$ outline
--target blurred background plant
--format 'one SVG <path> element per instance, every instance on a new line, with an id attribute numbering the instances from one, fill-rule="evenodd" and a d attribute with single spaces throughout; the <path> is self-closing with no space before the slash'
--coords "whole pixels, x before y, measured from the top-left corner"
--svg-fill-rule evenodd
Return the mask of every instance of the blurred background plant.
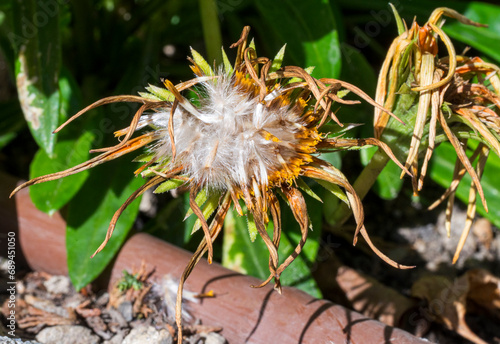
<path id="1" fill-rule="evenodd" d="M 304 67 L 315 66 L 313 76 L 337 78 L 354 83 L 374 98 L 378 73 L 391 42 L 399 34 L 394 16 L 386 1 L 360 0 L 269 1 L 259 0 L 96 0 L 92 1 L 34 0 L 8 0 L 0 2 L 0 89 L 0 168 L 7 173 L 26 179 L 62 170 L 87 160 L 90 149 L 110 145 L 113 131 L 123 126 L 136 110 L 135 105 L 119 104 L 93 110 L 90 115 L 56 135 L 50 134 L 64 119 L 96 100 L 110 95 L 137 94 L 150 84 L 161 87 L 160 78 L 166 77 L 174 82 L 193 78 L 186 60 L 192 46 L 209 60 L 221 62 L 220 45 L 227 47 L 238 39 L 242 28 L 249 25 L 260 55 L 273 57 L 286 42 L 285 63 Z M 73 283 L 78 290 L 91 282 L 104 270 L 132 229 L 145 231 L 189 250 L 195 250 L 201 234 L 190 235 L 195 216 L 183 221 L 189 205 L 189 197 L 180 193 L 155 197 L 147 193 L 141 202 L 133 202 L 122 216 L 106 249 L 93 259 L 88 259 L 102 241 L 114 212 L 144 181 L 132 176 L 137 165 L 125 159 L 60 180 L 30 187 L 30 195 L 37 207 L 47 213 L 62 212 L 67 222 L 68 270 Z M 488 24 L 489 28 L 467 26 L 451 19 L 443 29 L 455 40 L 457 52 L 472 46 L 473 55 L 500 64 L 500 52 L 492 42 L 500 42 L 500 6 L 483 2 L 443 1 L 438 5 L 450 7 L 479 23 Z M 338 204 L 326 189 L 313 189 L 325 201 L 321 203 L 311 197 L 307 198 L 313 228 L 303 252 L 282 275 L 282 285 L 293 285 L 317 297 L 323 296 L 312 274 L 319 260 L 318 253 L 325 238 L 323 228 L 332 229 Z M 223 241 L 218 243 L 218 259 L 226 267 L 264 279 L 267 275 L 268 254 L 264 242 L 251 240 L 245 219 L 232 210 L 226 218 Z M 412 197 L 411 181 L 399 179 L 400 169 L 390 162 L 375 182 L 372 195 L 368 201 L 393 200 L 401 194 L 410 202 L 430 205 L 433 199 Z M 500 199 L 495 178 L 500 172 L 500 159 L 491 153 L 482 178 L 483 190 L 490 209 L 489 213 L 478 203 L 478 212 L 500 227 Z M 452 179 L 456 155 L 450 153 L 452 146 L 445 142 L 437 147 L 428 169 L 432 185 L 448 187 Z M 322 156 L 337 167 L 353 182 L 374 155 L 376 147 L 356 152 L 334 152 Z M 365 103 L 340 109 L 336 114 L 344 123 L 364 123 L 348 133 L 349 137 L 373 137 L 373 109 Z M 436 5 L 434 1 L 399 1 L 392 3 L 409 25 L 417 15 L 417 21 L 424 23 Z M 282 207 L 284 232 L 279 254 L 286 258 L 301 238 L 292 215 Z M 465 203 L 469 198 L 470 178 L 466 175 L 455 193 Z M 237 52 L 226 49 L 231 61 Z M 470 154 L 476 147 L 470 146 L 466 149 Z"/>

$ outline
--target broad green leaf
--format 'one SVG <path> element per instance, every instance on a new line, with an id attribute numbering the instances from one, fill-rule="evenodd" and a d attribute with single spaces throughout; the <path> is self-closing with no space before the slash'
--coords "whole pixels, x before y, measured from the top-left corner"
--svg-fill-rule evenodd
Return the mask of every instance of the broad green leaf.
<path id="1" fill-rule="evenodd" d="M 321 236 L 322 216 L 322 207 L 320 203 L 305 196 L 309 215 L 313 230 L 309 230 L 307 241 L 301 253 L 295 260 L 283 273 L 281 277 L 282 284 L 296 287 L 304 291 L 317 298 L 321 298 L 322 294 L 311 274 L 311 268 L 316 260 Z M 282 208 L 282 225 L 284 229 L 282 233 L 281 241 L 279 251 L 280 259 L 284 259 L 289 256 L 299 242 L 301 237 L 299 228 L 291 212 L 288 208 Z M 312 189 L 318 194 L 322 189 L 316 187 Z"/>
<path id="2" fill-rule="evenodd" d="M 248 234 L 247 220 L 245 216 L 239 216 L 236 211 L 231 209 L 226 217 L 224 228 L 224 235 L 222 264 L 227 268 L 265 280 L 269 275 L 268 266 L 269 254 L 263 240 L 258 236 L 254 243 Z M 310 268 L 315 260 L 319 245 L 319 239 L 321 232 L 321 226 L 322 208 L 318 202 L 305 195 L 309 214 L 314 229 L 308 231 L 308 238 L 302 252 L 295 260 L 283 273 L 281 277 L 282 285 L 287 286 L 294 286 L 316 297 L 321 297 L 321 293 L 310 273 Z M 281 262 L 289 256 L 300 240 L 300 229 L 291 212 L 285 204 L 281 201 L 282 219 L 282 232 L 280 246 L 278 251 Z M 268 226 L 268 231 L 272 236 L 272 220 Z M 312 188 L 316 194 L 318 189 Z"/>
<path id="3" fill-rule="evenodd" d="M 13 46 L 16 55 L 15 66 L 15 74 L 19 100 L 26 120 L 36 142 L 50 157 L 53 153 L 56 140 L 56 136 L 52 134 L 58 123 L 61 100 L 58 87 L 58 81 L 61 62 L 60 51 L 58 3 L 46 0 L 41 1 L 31 0 L 24 1 L 12 1 L 13 7 L 13 31 L 8 33 L 8 38 Z M 27 18 L 34 18 L 28 21 Z"/>
<path id="4" fill-rule="evenodd" d="M 357 86 L 370 96 L 374 98 L 375 92 L 375 88 L 377 81 L 376 73 L 364 55 L 360 51 L 346 43 L 342 43 L 340 47 L 342 54 L 342 64 L 341 79 L 352 84 Z M 363 127 L 348 132 L 349 137 L 357 136 L 360 131 L 366 132 L 366 136 L 373 136 L 373 131 L 372 127 L 374 110 L 372 105 L 355 95 L 350 95 L 348 99 L 356 100 L 360 100 L 361 104 L 349 105 L 340 105 L 340 109 L 336 114 L 340 121 L 348 128 L 348 123 L 364 123 Z"/>
<path id="5" fill-rule="evenodd" d="M 399 13 L 409 24 L 417 16 L 417 21 L 422 25 L 428 18 L 431 12 L 437 7 L 447 7 L 452 8 L 460 12 L 467 6 L 467 1 L 447 0 L 440 1 L 438 5 L 435 0 L 420 0 L 418 1 L 392 1 Z M 346 9 L 350 9 L 367 13 L 368 20 L 374 22 L 372 26 L 383 28 L 392 25 L 396 28 L 395 18 L 391 9 L 388 4 L 390 1 L 358 0 L 336 0 L 335 3 L 339 6 Z M 366 21 L 365 16 L 359 16 L 362 20 Z M 351 16 L 352 19 L 358 19 L 354 16 Z"/>
<path id="6" fill-rule="evenodd" d="M 148 233 L 171 243 L 177 246 L 185 248 L 185 244 L 190 240 L 190 229 L 193 227 L 185 228 L 185 224 L 183 221 L 183 215 L 185 212 L 184 201 L 183 197 L 177 197 L 169 200 L 164 206 L 159 209 L 154 217 L 145 224 L 144 231 Z M 158 197 L 170 197 L 167 195 L 161 195 Z"/>
<path id="7" fill-rule="evenodd" d="M 498 180 L 500 173 L 500 158 L 494 154 L 490 152 L 481 182 L 489 210 L 488 214 L 482 205 L 479 197 L 477 197 L 477 212 L 491 221 L 496 226 L 500 228 L 500 190 Z M 446 188 L 451 184 L 456 157 L 456 152 L 450 143 L 446 142 L 440 145 L 435 151 L 430 166 L 430 177 L 439 184 Z M 457 197 L 461 200 L 466 203 L 468 198 L 471 181 L 470 175 L 466 174 L 460 184 L 457 190 Z"/>
<path id="8" fill-rule="evenodd" d="M 256 0 L 257 7 L 263 17 L 271 28 L 280 44 L 287 43 L 287 57 L 300 67 L 315 66 L 313 76 L 328 77 L 335 78 L 339 76 L 341 67 L 341 55 L 335 18 L 328 0 L 314 0 L 310 1 L 292 0 L 267 1 L 262 0 Z"/>
<path id="9" fill-rule="evenodd" d="M 496 5 L 479 2 L 470 2 L 463 14 L 468 18 L 482 24 L 487 24 L 488 28 L 478 27 L 462 24 L 453 19 L 449 19 L 443 28 L 447 34 L 453 38 L 461 41 L 473 47 L 495 59 L 497 63 L 500 63 L 500 52 L 498 48 L 498 42 L 500 42 L 500 6 Z"/>
<path id="10" fill-rule="evenodd" d="M 145 182 L 140 178 L 135 178 L 129 162 L 122 160 L 108 163 L 91 170 L 89 177 L 80 191 L 69 204 L 67 216 L 66 245 L 68 256 L 68 269 L 70 278 L 77 291 L 95 279 L 105 268 L 120 248 L 133 224 L 138 212 L 140 199 L 137 199 L 128 206 L 119 219 L 113 234 L 106 247 L 92 259 L 90 257 L 104 240 L 109 224 L 114 214 L 130 195 Z"/>
<path id="11" fill-rule="evenodd" d="M 405 126 L 391 117 L 382 135 L 381 141 L 388 144 L 396 157 L 400 161 L 406 161 L 406 159 L 414 129 L 415 118 L 418 108 L 417 96 L 415 92 L 406 94 L 402 93 L 397 99 L 393 112 L 397 117 L 404 121 Z M 400 179 L 401 171 L 396 164 L 389 160 L 389 161 L 378 177 L 374 190 L 382 199 L 392 199 L 396 197 L 400 190 L 404 181 Z M 383 158 L 379 155 L 384 153 L 377 150 L 374 156 L 366 153 L 361 153 L 366 155 L 362 155 L 364 163 L 368 164 L 370 159 L 376 156 L 378 160 Z M 426 125 L 422 138 L 424 143 L 428 136 L 428 125 Z M 424 149 L 426 145 L 422 145 L 420 150 Z M 406 83 L 402 88 L 406 88 Z"/>
<path id="12" fill-rule="evenodd" d="M 34 158 L 30 166 L 30 179 L 40 176 L 61 171 L 77 165 L 87 160 L 93 139 L 93 135 L 87 132 L 75 140 L 66 140 L 56 143 L 51 159 L 44 150 L 39 149 Z M 30 195 L 33 202 L 37 208 L 49 214 L 53 214 L 68 202 L 79 190 L 88 176 L 88 170 L 83 172 L 60 179 L 35 185 L 30 188 Z"/>
<path id="13" fill-rule="evenodd" d="M 249 235 L 249 231 L 247 228 L 247 218 L 239 215 L 234 209 L 230 209 L 225 219 L 224 225 L 223 248 L 222 265 L 232 270 L 262 279 L 266 279 L 269 273 L 267 268 L 269 256 L 267 249 L 264 243 L 259 239 L 253 242 Z"/>
<path id="14" fill-rule="evenodd" d="M 330 152 L 322 153 L 317 157 L 321 159 L 328 162 L 336 168 L 341 170 L 342 164 L 342 159 L 341 152 L 337 151 L 335 152 Z"/>
<path id="15" fill-rule="evenodd" d="M 94 136 L 91 132 L 85 132 L 82 134 L 80 128 L 71 125 L 63 129 L 60 135 L 60 140 L 56 143 L 52 157 L 49 157 L 44 149 L 39 149 L 30 166 L 30 178 L 34 178 L 39 176 L 57 172 L 73 167 L 88 160 L 89 156 L 89 152 Z M 30 195 L 33 202 L 39 209 L 47 213 L 51 214 L 63 207 L 78 191 L 88 176 L 88 172 L 85 171 L 81 173 L 53 181 L 32 186 L 30 189 Z M 61 119 L 65 119 L 70 115 L 76 113 L 80 107 L 80 99 L 77 86 L 69 71 L 63 69 L 59 82 L 59 86 L 61 97 L 61 106 L 60 111 Z"/>

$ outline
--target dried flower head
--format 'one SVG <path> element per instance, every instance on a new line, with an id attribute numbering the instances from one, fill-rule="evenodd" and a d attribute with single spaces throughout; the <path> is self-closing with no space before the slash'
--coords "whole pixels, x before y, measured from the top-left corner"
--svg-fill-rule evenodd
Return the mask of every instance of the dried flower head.
<path id="1" fill-rule="evenodd" d="M 490 149 L 500 156 L 500 118 L 498 114 L 500 102 L 500 80 L 498 76 L 499 67 L 490 63 L 486 63 L 477 57 L 471 58 L 457 55 L 450 39 L 441 28 L 444 22 L 443 16 L 454 18 L 467 25 L 486 26 L 470 20 L 453 10 L 446 8 L 435 9 L 426 24 L 420 27 L 415 21 L 410 29 L 403 30 L 403 24 L 397 15 L 401 34 L 392 43 L 381 70 L 375 100 L 391 110 L 402 100 L 414 104 L 418 104 L 416 115 L 408 119 L 404 117 L 414 128 L 405 165 L 412 174 L 413 189 L 415 194 L 422 189 L 429 161 L 437 144 L 447 140 L 452 144 L 458 157 L 456 164 L 452 183 L 443 195 L 431 208 L 448 198 L 446 226 L 449 236 L 452 210 L 456 188 L 466 172 L 472 177 L 467 214 L 467 220 L 454 257 L 453 262 L 457 260 L 473 221 L 476 209 L 476 193 L 478 193 L 486 210 L 488 210 L 480 180 Z M 390 126 L 388 114 L 377 108 L 375 112 L 375 137 L 384 138 L 383 132 Z M 464 147 L 469 139 L 476 140 L 479 144 L 470 158 L 466 154 Z M 447 51 L 447 56 L 439 57 L 438 39 L 442 39 Z M 418 156 L 425 151 L 421 172 L 418 175 Z M 477 159 L 475 169 L 472 163 Z"/>
<path id="2" fill-rule="evenodd" d="M 196 75 L 194 79 L 175 85 L 167 80 L 163 81 L 166 88 L 151 86 L 140 96 L 119 96 L 102 99 L 82 110 L 61 126 L 57 131 L 87 111 L 98 106 L 121 101 L 136 102 L 143 104 L 133 117 L 130 126 L 116 132 L 115 136 L 123 138 L 116 146 L 93 150 L 101 154 L 82 164 L 62 172 L 33 179 L 17 188 L 14 192 L 30 185 L 71 175 L 144 147 L 147 152 L 137 159 L 145 164 L 135 172 L 149 179 L 143 186 L 133 193 L 114 215 L 104 241 L 95 253 L 103 249 L 110 238 L 119 216 L 130 203 L 148 189 L 155 187 L 155 192 L 164 192 L 182 186 L 189 190 L 191 211 L 199 218 L 193 230 L 203 229 L 204 237 L 181 278 L 177 306 L 177 318 L 180 330 L 180 312 L 183 283 L 204 253 L 208 251 L 208 262 L 212 261 L 213 254 L 212 243 L 220 233 L 225 217 L 232 203 L 240 215 L 245 215 L 240 201 L 246 205 L 248 220 L 257 230 L 269 250 L 269 278 L 257 287 L 262 287 L 274 279 L 276 290 L 281 291 L 280 275 L 301 251 L 306 241 L 310 224 L 304 199 L 301 190 L 319 199 L 302 179 L 306 177 L 318 182 L 351 206 L 357 225 L 355 237 L 360 233 L 379 256 L 394 267 L 409 268 L 394 262 L 381 253 L 371 242 L 363 225 L 364 217 L 360 199 L 347 179 L 337 168 L 320 159 L 319 153 L 368 145 L 378 145 L 402 167 L 385 144 L 375 139 L 346 139 L 341 137 L 343 127 L 331 109 L 332 103 L 351 104 L 358 102 L 341 99 L 349 90 L 378 108 L 385 110 L 354 85 L 335 79 L 315 79 L 304 69 L 293 66 L 280 67 L 284 52 L 284 47 L 274 60 L 258 57 L 252 45 L 247 47 L 248 26 L 239 41 L 232 45 L 238 49 L 235 65 L 230 64 L 224 52 L 224 66 L 214 71 L 196 51 L 192 50 L 191 68 Z M 300 226 L 301 240 L 290 256 L 280 262 L 278 257 L 281 229 L 281 217 L 277 192 L 286 200 Z M 198 98 L 190 101 L 180 93 L 188 89 L 194 91 Z M 321 127 L 330 120 L 336 122 L 328 130 L 330 134 L 321 131 Z M 274 229 L 271 237 L 267 232 L 266 226 L 272 220 Z M 143 132 L 138 136 L 132 137 L 138 131 Z"/>

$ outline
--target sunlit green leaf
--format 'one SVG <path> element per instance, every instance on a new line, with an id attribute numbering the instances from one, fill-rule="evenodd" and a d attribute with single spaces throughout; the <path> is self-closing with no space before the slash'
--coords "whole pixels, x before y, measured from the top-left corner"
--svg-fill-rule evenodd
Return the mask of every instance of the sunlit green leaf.
<path id="1" fill-rule="evenodd" d="M 59 29 L 58 2 L 27 0 L 25 1 L 13 1 L 13 31 L 8 33 L 8 37 L 14 48 L 16 57 L 15 64 L 15 73 L 18 96 L 23 112 L 33 136 L 38 144 L 48 155 L 52 156 L 56 140 L 56 136 L 52 134 L 58 123 L 61 100 L 58 87 L 58 82 L 61 60 Z M 52 9 L 49 16 L 47 9 Z M 34 18 L 28 21 L 27 18 Z"/>
<path id="2" fill-rule="evenodd" d="M 213 191 L 209 195 L 207 200 L 201 209 L 202 211 L 203 217 L 206 219 L 210 218 L 210 217 L 217 208 L 218 205 L 220 201 L 221 194 L 218 192 Z M 201 228 L 202 225 L 200 219 L 198 218 L 195 223 L 192 229 L 192 234 L 196 232 L 197 230 Z"/>
<path id="3" fill-rule="evenodd" d="M 97 167 L 90 171 L 90 175 L 80 191 L 69 204 L 67 216 L 66 244 L 68 255 L 68 267 L 69 275 L 74 286 L 78 290 L 94 280 L 104 269 L 115 255 L 126 237 L 133 224 L 138 212 L 140 199 L 134 200 L 123 213 L 117 223 L 113 235 L 105 248 L 92 259 L 90 257 L 104 240 L 109 224 L 114 214 L 130 195 L 145 182 L 140 178 L 135 178 L 128 161 L 122 160 L 121 161 L 111 162 L 104 166 Z"/>
<path id="4" fill-rule="evenodd" d="M 500 62 L 500 52 L 497 44 L 492 44 L 492 42 L 500 42 L 500 27 L 499 23 L 500 13 L 500 6 L 481 2 L 470 2 L 463 14 L 468 18 L 479 23 L 488 25 L 487 28 L 473 26 L 462 24 L 454 20 L 449 20 L 447 24 L 443 27 L 446 33 L 452 37 L 465 43 L 475 48 L 499 62 Z"/>
<path id="5" fill-rule="evenodd" d="M 175 179 L 171 179 L 169 180 L 164 182 L 159 185 L 153 192 L 157 194 L 166 192 L 176 188 L 184 184 L 185 182 L 186 181 Z"/>
<path id="6" fill-rule="evenodd" d="M 191 49 L 191 53 L 193 57 L 193 59 L 198 66 L 205 75 L 210 76 L 214 75 L 214 73 L 212 69 L 205 59 L 197 51 L 192 48 Z"/>
<path id="7" fill-rule="evenodd" d="M 329 77 L 339 77 L 341 65 L 341 55 L 335 18 L 328 0 L 314 0 L 310 1 L 290 0 L 270 1 L 256 0 L 257 7 L 263 17 L 272 28 L 281 44 L 287 43 L 287 55 L 297 66 L 316 66 L 312 76 Z"/>
<path id="8" fill-rule="evenodd" d="M 44 150 L 40 149 L 35 156 L 30 166 L 30 178 L 34 178 L 40 176 L 61 171 L 77 165 L 87 160 L 93 137 L 90 133 L 86 133 L 77 139 L 60 141 L 56 145 L 51 159 Z M 58 210 L 68 202 L 78 191 L 85 181 L 88 176 L 88 170 L 74 175 L 30 187 L 30 195 L 33 202 L 37 208 L 47 213 L 51 214 Z"/>

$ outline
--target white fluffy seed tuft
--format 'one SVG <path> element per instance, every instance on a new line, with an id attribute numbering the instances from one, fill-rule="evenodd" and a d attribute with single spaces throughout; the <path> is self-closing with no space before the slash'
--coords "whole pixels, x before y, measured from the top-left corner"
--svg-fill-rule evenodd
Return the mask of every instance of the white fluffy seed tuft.
<path id="1" fill-rule="evenodd" d="M 214 81 L 207 81 L 200 83 L 201 100 L 196 117 L 178 105 L 174 115 L 174 139 L 176 150 L 176 158 L 171 164 L 185 166 L 185 173 L 197 183 L 201 185 L 219 189 L 226 189 L 234 184 L 251 186 L 253 178 L 260 185 L 268 186 L 268 176 L 277 171 L 284 169 L 287 162 L 298 155 L 293 146 L 300 141 L 294 136 L 302 126 L 300 114 L 295 113 L 290 106 L 276 107 L 268 107 L 269 103 L 281 94 L 278 88 L 265 97 L 263 105 L 259 101 L 259 96 L 244 90 L 242 86 L 236 84 L 234 76 L 222 76 Z M 172 149 L 167 128 L 171 109 L 167 108 L 162 112 L 157 112 L 144 119 L 162 130 L 164 134 L 153 149 L 160 159 L 171 159 Z"/>

